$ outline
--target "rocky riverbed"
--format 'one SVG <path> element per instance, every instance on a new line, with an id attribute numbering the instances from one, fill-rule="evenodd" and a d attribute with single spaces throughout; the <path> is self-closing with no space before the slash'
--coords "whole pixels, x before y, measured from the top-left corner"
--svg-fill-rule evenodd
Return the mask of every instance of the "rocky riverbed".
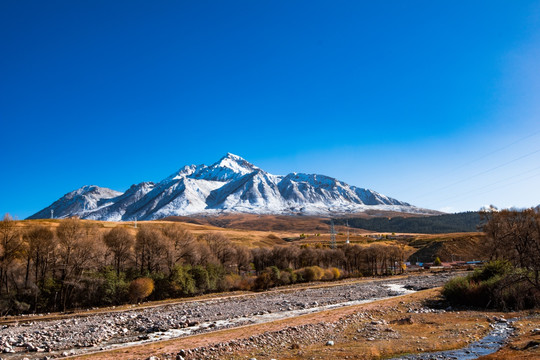
<path id="1" fill-rule="evenodd" d="M 335 346 L 339 349 L 349 341 L 369 343 L 399 341 L 404 335 L 401 330 L 403 325 L 407 326 L 416 322 L 410 314 L 445 314 L 447 310 L 422 307 L 411 309 L 399 319 L 388 321 L 383 318 L 391 312 L 395 312 L 397 308 L 389 308 L 385 311 L 378 310 L 364 311 L 357 312 L 344 316 L 333 322 L 322 322 L 286 327 L 278 331 L 266 332 L 244 338 L 215 343 L 208 346 L 199 347 L 188 349 L 180 349 L 176 354 L 162 354 L 160 360 L 229 359 L 231 354 L 243 354 L 235 358 L 245 358 L 265 360 L 279 358 L 279 354 L 292 349 L 304 349 L 317 344 L 324 344 L 328 349 Z M 490 354 L 501 348 L 514 331 L 512 320 L 508 321 L 504 318 L 487 316 L 490 332 L 480 339 L 471 343 L 460 349 L 444 351 L 414 354 L 393 358 L 391 360 L 472 360 L 484 355 Z M 336 353 L 325 352 L 322 356 L 314 357 L 312 352 L 305 353 L 301 350 L 297 350 L 295 356 L 308 359 L 315 359 L 336 358 Z M 422 352 L 422 348 L 409 348 L 407 352 L 412 350 Z M 350 336 L 351 328 L 355 328 L 354 337 Z M 257 353 L 256 357 L 245 356 L 250 353 Z M 476 328 L 485 328 L 485 325 L 476 325 Z M 443 341 L 439 334 L 439 341 Z"/>
<path id="2" fill-rule="evenodd" d="M 454 275 L 442 273 L 416 276 L 398 279 L 378 280 L 325 287 L 301 289 L 294 291 L 273 291 L 233 297 L 197 301 L 146 308 L 99 314 L 52 321 L 36 321 L 18 324 L 2 325 L 0 331 L 0 350 L 3 358 L 9 359 L 65 357 L 71 355 L 184 336 L 226 328 L 296 316 L 300 314 L 404 294 L 404 289 L 419 290 L 440 286 Z"/>
<path id="3" fill-rule="evenodd" d="M 325 344 L 330 347 L 336 346 L 336 339 L 340 344 L 348 327 L 367 323 L 367 326 L 363 325 L 357 329 L 354 340 L 367 342 L 384 340 L 389 341 L 400 338 L 401 334 L 395 328 L 395 323 L 390 323 L 383 319 L 372 312 L 358 312 L 339 319 L 333 322 L 322 322 L 286 327 L 278 331 L 264 333 L 240 339 L 217 343 L 207 346 L 188 349 L 180 349 L 178 353 L 166 355 L 160 359 L 180 359 L 185 360 L 212 359 L 216 360 L 226 358 L 230 353 L 257 351 L 264 359 L 275 358 L 285 349 L 298 349 L 315 344 Z M 445 312 L 445 310 L 435 310 L 427 308 L 410 310 L 412 312 Z M 406 323 L 412 319 L 407 316 L 399 320 Z"/>
<path id="4" fill-rule="evenodd" d="M 479 340 L 472 343 L 467 346 L 460 349 L 436 352 L 428 353 L 415 354 L 394 358 L 389 360 L 473 360 L 478 358 L 495 352 L 501 348 L 506 342 L 509 337 L 513 334 L 514 328 L 510 322 L 503 318 L 497 318 L 495 317 L 492 324 L 490 324 L 491 331 L 486 336 Z"/>

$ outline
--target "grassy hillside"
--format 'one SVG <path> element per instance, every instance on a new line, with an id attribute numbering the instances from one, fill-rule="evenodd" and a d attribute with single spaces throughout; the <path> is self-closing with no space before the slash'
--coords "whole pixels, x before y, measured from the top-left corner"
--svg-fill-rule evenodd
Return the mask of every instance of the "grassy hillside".
<path id="1" fill-rule="evenodd" d="M 335 224 L 344 225 L 347 219 L 350 227 L 379 232 L 414 233 L 437 234 L 461 232 L 477 232 L 478 228 L 481 224 L 481 219 L 478 212 L 466 212 L 462 213 L 438 215 L 439 216 L 405 217 L 400 216 L 394 217 L 360 218 L 341 218 L 335 219 Z"/>
<path id="2" fill-rule="evenodd" d="M 222 228 L 251 230 L 268 231 L 293 231 L 301 233 L 328 233 L 330 229 L 328 217 L 298 215 L 267 215 L 245 214 L 225 214 L 218 216 L 173 216 L 162 219 L 164 221 L 171 221 L 204 225 L 209 225 Z M 388 218 L 395 218 L 400 217 L 404 218 L 417 217 L 418 215 L 389 211 L 375 210 L 369 210 L 365 212 L 354 214 L 355 219 Z M 345 225 L 344 219 L 338 231 L 342 231 L 346 230 Z"/>
<path id="3" fill-rule="evenodd" d="M 325 218 L 309 216 L 264 215 L 244 214 L 229 214 L 221 216 L 213 217 L 209 216 L 205 217 L 184 217 L 176 216 L 168 217 L 162 220 L 170 221 L 183 222 L 198 224 L 204 224 L 222 228 L 250 230 L 269 231 L 289 231 L 293 230 L 296 232 L 329 232 L 329 226 Z"/>
<path id="4" fill-rule="evenodd" d="M 125 227 L 134 235 L 143 227 L 158 227 L 161 225 L 169 223 L 175 224 L 188 231 L 198 238 L 204 234 L 219 233 L 224 235 L 234 243 L 250 247 L 272 246 L 286 244 L 283 238 L 298 236 L 298 232 L 286 231 L 266 231 L 250 230 L 239 228 L 224 228 L 215 226 L 208 223 L 183 222 L 159 221 L 139 221 L 136 228 L 134 222 L 114 222 L 87 220 L 80 220 L 86 227 L 91 228 L 102 234 L 108 233 L 113 227 Z M 56 219 L 46 219 L 44 220 L 28 220 L 16 221 L 16 226 L 23 231 L 28 228 L 35 225 L 40 225 L 48 227 L 53 230 L 57 228 L 62 220 Z"/>
<path id="5" fill-rule="evenodd" d="M 432 235 L 419 235 L 409 242 L 409 246 L 418 249 L 409 256 L 408 260 L 412 262 L 433 262 L 437 256 L 444 262 L 458 261 L 485 260 L 488 253 L 485 248 L 485 237 L 483 233 L 454 233 L 456 234 Z"/>

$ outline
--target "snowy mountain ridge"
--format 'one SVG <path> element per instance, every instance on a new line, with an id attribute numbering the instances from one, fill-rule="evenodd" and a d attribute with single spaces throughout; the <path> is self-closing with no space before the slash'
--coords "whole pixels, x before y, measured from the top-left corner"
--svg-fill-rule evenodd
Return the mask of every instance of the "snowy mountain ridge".
<path id="1" fill-rule="evenodd" d="M 315 174 L 291 173 L 284 176 L 270 174 L 235 154 L 227 153 L 224 157 L 210 166 L 202 165 L 185 166 L 158 183 L 145 182 L 132 186 L 123 193 L 93 185 L 87 185 L 67 194 L 46 208 L 29 217 L 29 219 L 49 218 L 53 209 L 55 219 L 76 216 L 86 219 L 110 221 L 153 220 L 170 216 L 203 215 L 217 215 L 225 213 L 328 215 L 349 214 L 374 209 L 412 213 L 431 213 L 431 211 L 419 208 L 368 189 L 355 187 L 328 176 Z"/>

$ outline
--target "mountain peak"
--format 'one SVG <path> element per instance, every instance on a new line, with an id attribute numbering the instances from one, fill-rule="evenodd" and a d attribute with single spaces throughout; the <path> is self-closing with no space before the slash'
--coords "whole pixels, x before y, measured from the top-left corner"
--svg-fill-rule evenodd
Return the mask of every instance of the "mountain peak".
<path id="1" fill-rule="evenodd" d="M 215 166 L 227 167 L 237 171 L 239 166 L 243 168 L 254 169 L 258 169 L 258 168 L 243 158 L 237 155 L 231 153 L 227 153 L 226 155 L 221 158 L 218 162 L 215 163 L 210 167 Z M 250 172 L 253 170 L 249 171 Z"/>
<path id="2" fill-rule="evenodd" d="M 230 153 L 225 154 L 219 161 L 205 168 L 196 175 L 197 178 L 218 181 L 227 181 L 235 179 L 259 170 L 259 168 L 237 155 Z"/>
<path id="3" fill-rule="evenodd" d="M 49 207 L 30 217 L 33 218 L 49 218 L 53 209 L 55 217 L 64 217 L 76 215 L 86 219 L 119 221 L 124 220 L 151 220 L 173 215 L 188 215 L 195 214 L 216 215 L 222 213 L 291 214 L 306 214 L 326 216 L 332 214 L 347 214 L 365 211 L 369 209 L 416 213 L 430 213 L 429 210 L 418 208 L 368 189 L 361 189 L 327 176 L 315 174 L 294 173 L 284 176 L 272 175 L 235 154 L 227 153 L 211 166 L 201 165 L 192 165 L 184 167 L 159 183 L 143 183 L 133 186 L 123 194 L 110 189 L 98 187 L 94 185 L 85 186 L 64 196 Z"/>
<path id="4" fill-rule="evenodd" d="M 83 217 L 89 212 L 94 211 L 112 201 L 122 195 L 122 193 L 108 188 L 101 187 L 94 185 L 86 185 L 82 187 L 66 194 L 48 207 L 28 218 L 33 219 L 42 219 L 51 217 L 51 210 L 54 211 L 54 216 L 58 218 L 68 217 L 75 215 Z"/>
<path id="5" fill-rule="evenodd" d="M 112 198 L 121 195 L 122 193 L 117 191 L 95 185 L 85 185 L 80 188 L 73 191 L 65 195 L 66 198 L 73 198 L 77 196 L 83 196 L 101 198 Z"/>
<path id="6" fill-rule="evenodd" d="M 222 160 L 227 158 L 229 159 L 240 160 L 246 160 L 239 156 L 229 152 L 228 152 L 220 159 Z"/>

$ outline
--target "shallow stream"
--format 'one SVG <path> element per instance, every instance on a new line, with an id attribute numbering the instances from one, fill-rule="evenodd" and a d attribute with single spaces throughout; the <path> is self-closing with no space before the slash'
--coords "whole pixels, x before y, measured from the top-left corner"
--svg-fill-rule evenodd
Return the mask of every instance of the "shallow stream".
<path id="1" fill-rule="evenodd" d="M 476 359 L 482 356 L 488 355 L 497 351 L 502 347 L 514 331 L 512 324 L 512 319 L 507 322 L 499 322 L 491 324 L 492 330 L 483 338 L 470 344 L 466 347 L 460 349 L 437 352 L 415 354 L 394 358 L 389 360 L 430 360 L 434 359 L 439 360 L 469 360 Z"/>

